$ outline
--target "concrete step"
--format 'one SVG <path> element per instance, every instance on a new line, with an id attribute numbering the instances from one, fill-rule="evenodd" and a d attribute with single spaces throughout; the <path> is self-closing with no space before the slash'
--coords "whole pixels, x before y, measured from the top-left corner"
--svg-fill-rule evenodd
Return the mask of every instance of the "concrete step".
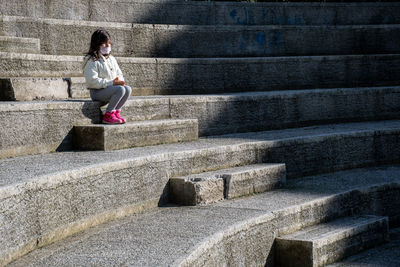
<path id="1" fill-rule="evenodd" d="M 40 40 L 36 38 L 23 38 L 19 37 L 1 36 L 0 34 L 0 51 L 3 52 L 29 53 L 40 53 Z"/>
<path id="2" fill-rule="evenodd" d="M 119 64 L 129 85 L 133 88 L 133 95 L 176 94 L 200 94 L 223 93 L 243 91 L 272 91 L 294 89 L 351 87 L 395 85 L 399 85 L 400 61 L 400 54 L 378 54 L 374 55 L 347 55 L 325 56 L 274 57 L 240 58 L 202 58 L 184 59 L 162 58 L 117 58 Z M 0 53 L 0 77 L 77 77 L 82 76 L 81 67 L 82 57 L 72 56 L 59 56 L 24 54 Z"/>
<path id="3" fill-rule="evenodd" d="M 33 6 L 29 0 L 19 0 L 10 2 L 0 7 L 0 14 L 4 15 L 77 20 L 85 20 L 136 23 L 163 24 L 210 25 L 277 25 L 338 25 L 361 24 L 379 24 L 400 23 L 398 15 L 400 11 L 400 6 L 398 2 L 341 2 L 337 3 L 317 2 L 306 2 L 298 3 L 294 2 L 274 3 L 267 2 L 263 3 L 198 1 L 132 0 L 128 1 L 120 0 L 106 0 L 101 2 L 85 0 L 70 0 L 67 5 L 61 1 L 55 1 L 37 0 Z"/>
<path id="4" fill-rule="evenodd" d="M 390 25 L 302 26 L 295 25 L 291 26 L 210 26 L 137 24 L 81 21 L 77 22 L 57 19 L 44 19 L 25 17 L 15 17 L 1 16 L 0 25 L 9 36 L 39 37 L 42 44 L 41 53 L 56 55 L 81 55 L 88 50 L 92 33 L 98 28 L 107 28 L 113 39 L 113 52 L 114 56 L 133 57 L 170 57 L 174 58 L 211 57 L 256 57 L 302 55 L 332 55 L 355 54 L 400 53 L 400 24 Z M 74 41 L 74 50 L 65 41 L 65 37 Z"/>
<path id="5" fill-rule="evenodd" d="M 169 120 L 158 120 L 135 122 L 130 122 L 125 124 L 115 125 L 109 125 L 103 124 L 74 126 L 73 133 L 73 141 L 75 148 L 82 150 L 102 150 L 106 151 L 123 149 L 135 147 L 172 143 L 188 141 L 193 141 L 198 139 L 198 125 L 197 120 L 193 119 L 179 120 L 167 119 Z"/>
<path id="6" fill-rule="evenodd" d="M 286 182 L 286 177 L 285 164 L 256 164 L 242 167 L 238 167 L 209 172 L 202 173 L 181 177 L 171 178 L 169 182 L 171 200 L 175 203 L 183 205 L 202 205 L 212 203 L 225 199 L 230 199 L 238 197 L 251 195 L 255 193 L 259 193 L 274 189 L 279 188 Z"/>
<path id="7" fill-rule="evenodd" d="M 17 77 L 15 78 L 0 78 L 0 101 L 26 101 L 39 100 L 68 99 L 68 83 L 64 79 L 60 78 Z"/>
<path id="8" fill-rule="evenodd" d="M 299 178 L 307 175 L 337 171 L 353 168 L 395 163 L 400 163 L 400 154 L 392 151 L 400 151 L 400 120 L 380 122 L 331 125 L 235 135 L 211 137 L 192 142 L 135 148 L 115 151 L 67 152 L 14 158 L 0 160 L 0 209 L 2 216 L 0 223 L 0 260 L 7 255 L 14 257 L 25 253 L 39 246 L 43 246 L 103 222 L 166 204 L 169 196 L 168 182 L 171 177 L 185 176 L 190 174 L 267 162 L 285 162 L 287 179 Z M 339 212 L 357 211 L 370 214 L 372 209 L 380 210 L 384 206 L 381 215 L 390 216 L 393 223 L 400 225 L 400 217 L 397 200 L 388 190 L 392 184 L 386 187 L 373 187 L 378 193 L 374 193 L 371 200 L 362 197 L 365 192 L 359 188 L 355 191 L 353 200 L 344 197 L 340 201 L 333 196 L 333 200 L 342 203 L 338 206 L 324 196 L 323 201 L 328 206 L 319 208 L 314 201 L 310 204 L 317 210 L 318 216 L 311 216 L 312 220 L 317 220 L 328 212 L 335 214 Z M 346 178 L 336 179 L 330 189 L 326 181 L 328 177 L 313 180 L 313 190 L 302 187 L 301 179 L 295 179 L 300 190 L 307 200 L 332 194 L 337 189 L 348 192 L 353 189 Z M 356 175 L 359 179 L 361 188 L 370 182 L 378 185 L 400 177 L 397 173 L 389 177 L 379 175 L 379 179 L 371 181 L 362 173 Z M 286 185 L 284 203 L 288 204 L 293 198 L 290 185 Z M 292 217 L 304 221 L 297 207 L 293 206 L 296 215 Z M 259 210 L 259 205 L 252 205 L 251 210 Z M 264 202 L 260 208 L 268 208 L 269 204 Z M 382 198 L 382 202 L 374 203 L 378 198 Z M 271 231 L 272 239 L 276 231 Z M 399 193 L 400 184 L 395 192 Z"/>
<path id="9" fill-rule="evenodd" d="M 380 245 L 389 239 L 388 228 L 388 217 L 369 216 L 365 215 L 343 218 L 330 222 L 310 227 L 295 233 L 277 238 L 276 241 L 276 252 L 277 264 L 281 267 L 303 266 L 306 267 L 319 267 L 337 261 L 366 249 Z"/>
<path id="10" fill-rule="evenodd" d="M 87 88 L 86 86 L 86 82 L 84 77 L 72 77 L 66 79 L 68 83 L 68 89 L 69 97 L 72 99 L 90 99 L 90 92 Z"/>
<path id="11" fill-rule="evenodd" d="M 397 119 L 400 115 L 400 87 L 349 88 L 300 90 L 273 92 L 178 96 L 153 96 L 131 97 L 122 110 L 128 121 L 138 121 L 164 119 L 197 119 L 199 124 L 199 136 L 258 131 L 354 121 L 367 121 Z M 99 108 L 103 109 L 107 106 L 100 106 L 99 102 L 72 100 L 74 101 L 12 102 L 0 102 L 0 109 L 0 144 L 0 158 L 56 151 L 64 151 L 73 149 L 72 140 L 72 126 L 100 123 L 101 114 Z"/>
<path id="12" fill-rule="evenodd" d="M 400 166 L 386 166 L 377 168 L 357 169 L 289 180 L 286 185 L 288 189 L 262 193 L 250 197 L 221 202 L 212 205 L 199 207 L 165 207 L 106 223 L 74 235 L 59 242 L 47 245 L 45 237 L 48 224 L 44 218 L 37 214 L 39 220 L 43 220 L 42 227 L 32 225 L 32 230 L 38 229 L 35 236 L 38 243 L 31 247 L 32 253 L 18 259 L 18 257 L 28 252 L 12 255 L 17 259 L 8 266 L 56 266 L 60 265 L 83 266 L 111 266 L 115 265 L 144 266 L 275 266 L 275 249 L 274 242 L 276 235 L 292 232 L 321 222 L 351 215 L 356 210 L 382 216 L 388 216 L 390 221 L 399 214 L 398 199 L 400 192 Z M 138 182 L 136 175 L 142 173 L 133 171 L 125 176 L 120 176 L 114 180 L 119 181 L 130 175 L 132 180 L 126 183 L 127 187 Z M 1 245 L 5 244 L 9 252 L 14 246 L 7 235 L 0 235 Z M 77 199 L 76 194 L 71 193 L 70 198 L 76 203 L 89 203 L 88 190 L 81 193 L 86 193 L 86 198 L 81 202 Z M 105 206 L 98 202 L 89 211 L 98 211 Z M 19 232 L 21 238 L 23 233 L 18 226 L 6 234 Z M 109 189 L 117 187 L 106 177 L 105 182 L 110 184 Z M 102 185 L 103 181 L 91 183 L 92 188 Z M 1 254 L 0 258 L 10 261 L 9 254 Z M 134 196 L 133 192 L 126 189 L 124 196 Z M 67 207 L 60 210 L 53 206 L 53 211 L 68 211 Z M 116 198 L 97 197 L 97 201 Z M 84 183 L 87 179 L 78 179 L 77 183 Z M 138 193 L 146 190 L 138 185 Z M 65 200 L 58 204 L 70 203 Z M 0 231 L 9 228 L 0 227 Z M 153 176 L 149 175 L 146 181 Z"/>

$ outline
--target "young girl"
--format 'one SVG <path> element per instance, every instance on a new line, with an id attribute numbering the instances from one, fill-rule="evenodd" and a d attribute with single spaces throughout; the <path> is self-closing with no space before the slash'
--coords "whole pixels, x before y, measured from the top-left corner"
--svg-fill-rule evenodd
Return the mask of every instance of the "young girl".
<path id="1" fill-rule="evenodd" d="M 107 31 L 103 30 L 97 30 L 92 34 L 90 48 L 84 59 L 83 66 L 83 71 L 86 81 L 86 85 L 90 92 L 91 100 L 96 101 L 109 102 L 102 119 L 103 123 L 112 124 L 116 124 L 125 123 L 126 120 L 120 116 L 121 109 L 129 97 L 132 91 L 130 87 L 125 84 L 124 78 L 115 58 L 110 54 L 111 50 L 111 38 Z"/>

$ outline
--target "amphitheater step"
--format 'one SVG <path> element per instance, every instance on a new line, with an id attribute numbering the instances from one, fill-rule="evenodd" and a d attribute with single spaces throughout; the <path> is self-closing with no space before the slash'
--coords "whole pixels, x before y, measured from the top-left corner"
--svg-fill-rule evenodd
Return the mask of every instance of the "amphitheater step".
<path id="1" fill-rule="evenodd" d="M 120 196 L 140 199 L 148 195 L 153 190 L 146 190 L 144 186 L 154 185 L 152 173 L 155 169 L 149 168 L 149 174 L 141 181 L 138 177 L 143 171 L 126 171 L 125 175 L 106 176 L 96 175 L 97 181 L 74 177 L 75 185 L 49 178 L 49 182 L 38 182 L 37 185 L 50 187 L 40 191 L 29 191 L 44 194 L 37 206 L 38 211 L 29 213 L 28 217 L 22 216 L 33 205 L 32 197 L 25 199 L 27 205 L 24 209 L 13 206 L 14 216 L 4 216 L 7 220 L 0 228 L 0 249 L 0 264 L 17 259 L 8 266 L 57 266 L 61 263 L 73 266 L 206 266 L 275 266 L 274 258 L 274 241 L 276 234 L 285 231 L 294 231 L 327 220 L 331 220 L 351 214 L 356 206 L 358 210 L 364 210 L 370 214 L 382 214 L 391 220 L 399 214 L 398 203 L 400 191 L 400 166 L 384 166 L 375 168 L 357 169 L 330 173 L 286 181 L 288 189 L 258 194 L 248 198 L 242 198 L 220 202 L 213 205 L 198 207 L 164 207 L 123 218 L 109 216 L 109 222 L 78 233 L 71 228 L 78 225 L 70 223 L 65 231 L 59 232 L 64 240 L 52 243 L 47 237 L 61 238 L 53 234 L 55 222 L 67 223 L 69 219 L 75 219 L 86 213 L 85 220 L 79 221 L 85 228 L 103 222 L 92 217 L 94 212 L 102 212 L 105 207 L 104 201 L 113 204 L 103 216 L 113 212 L 117 213 L 116 205 L 126 202 Z M 102 187 L 112 189 L 120 188 L 120 193 L 106 193 L 102 197 L 93 191 Z M 34 245 L 22 251 L 21 245 L 30 240 L 29 235 L 33 236 Z M 98 159 L 93 158 L 94 170 L 99 170 Z M 79 154 L 71 155 L 71 160 L 77 156 L 82 164 L 82 159 Z M 61 191 L 60 186 L 70 186 L 68 191 Z M 30 226 L 23 228 L 16 222 L 25 223 Z M 133 193 L 130 187 L 137 185 L 137 192 Z M 49 205 L 50 213 L 44 211 L 45 204 Z M 68 213 L 63 216 L 55 215 L 63 212 Z M 77 209 L 67 207 L 75 204 Z M 5 209 L 6 215 L 13 211 Z M 88 206 L 82 213 L 82 206 Z M 78 189 L 86 185 L 88 189 Z M 92 193 L 95 201 L 91 203 Z M 12 250 L 19 245 L 19 250 Z M 110 157 L 110 152 L 104 156 Z M 16 238 L 10 238 L 14 234 Z"/>
<path id="2" fill-rule="evenodd" d="M 68 86 L 69 97 L 73 99 L 86 99 L 90 98 L 90 94 L 89 91 L 86 86 L 85 78 L 83 77 L 72 77 L 67 79 L 69 87 Z"/>
<path id="3" fill-rule="evenodd" d="M 169 119 L 167 120 L 157 120 L 134 122 L 118 125 L 109 125 L 103 124 L 74 126 L 73 141 L 76 148 L 83 150 L 103 150 L 105 151 L 123 149 L 134 147 L 189 141 L 198 140 L 198 127 L 197 120 L 193 119 L 177 120 Z"/>
<path id="4" fill-rule="evenodd" d="M 63 19 L 123 22 L 131 23 L 206 25 L 261 25 L 265 24 L 280 25 L 333 25 L 399 23 L 400 4 L 396 2 L 387 3 L 383 2 L 342 2 L 336 3 L 318 2 L 312 3 L 308 2 L 296 3 L 292 2 L 276 3 L 266 3 L 198 1 L 116 1 L 110 0 L 98 2 L 94 2 L 89 5 L 79 0 L 70 1 L 67 6 L 57 1 L 49 3 L 45 0 L 37 1 L 35 5 L 30 5 L 30 1 L 13 1 L 1 7 L 0 14 L 8 15 Z"/>
<path id="5" fill-rule="evenodd" d="M 58 99 L 56 100 L 68 99 L 68 84 L 64 79 L 60 78 L 17 77 L 15 78 L 0 78 L 0 101 L 16 101 L 49 100 Z"/>
<path id="6" fill-rule="evenodd" d="M 314 26 L 204 26 L 182 25 L 162 25 L 107 23 L 107 29 L 113 37 L 113 52 L 114 56 L 133 57 L 170 57 L 174 58 L 211 57 L 254 57 L 304 55 L 338 55 L 351 54 L 400 53 L 400 25 L 396 25 Z M 78 25 L 72 21 L 2 16 L 0 20 L 0 28 L 10 29 L 9 35 L 19 34 L 25 37 L 40 37 L 42 44 L 41 52 L 45 54 L 70 55 L 80 55 L 87 50 L 92 32 L 101 27 L 105 27 L 104 22 L 98 22 L 80 21 Z M 65 43 L 65 36 L 74 41 L 74 49 L 70 49 Z M 19 29 L 17 33 L 12 29 Z"/>
<path id="7" fill-rule="evenodd" d="M 1 36 L 0 34 L 0 52 L 6 52 L 27 53 L 40 53 L 40 40 L 36 38 L 23 38 L 19 37 Z"/>
<path id="8" fill-rule="evenodd" d="M 388 221 L 387 217 L 370 216 L 365 215 L 343 218 L 330 222 L 310 227 L 295 233 L 285 236 L 276 239 L 276 251 L 277 265 L 280 267 L 292 267 L 296 266 L 313 267 L 319 267 L 339 260 L 364 250 L 381 244 L 388 240 Z"/>
<path id="9" fill-rule="evenodd" d="M 321 124 L 357 121 L 366 121 L 396 119 L 400 117 L 400 87 L 393 87 L 348 88 L 280 91 L 281 92 L 262 92 L 227 94 L 175 96 L 151 96 L 131 97 L 124 107 L 123 112 L 128 121 L 136 121 L 166 119 L 197 119 L 199 124 L 199 136 L 270 130 Z M 86 125 L 92 123 L 100 123 L 100 102 L 70 100 L 72 101 L 16 102 L 0 102 L 0 120 L 3 127 L 0 127 L 0 158 L 55 151 L 72 150 L 72 135 L 71 130 L 74 125 Z M 20 130 L 22 124 L 25 130 Z"/>
<path id="10" fill-rule="evenodd" d="M 400 59 L 400 54 L 379 54 L 375 55 L 347 55 L 325 56 L 273 57 L 249 58 L 215 58 L 199 59 L 147 58 L 117 58 L 128 84 L 132 86 L 134 95 L 175 94 L 205 94 L 247 91 L 271 91 L 297 89 L 351 87 L 395 85 L 399 85 Z M 26 54 L 0 53 L 0 77 L 82 77 L 81 68 L 82 57 L 72 56 L 57 56 Z"/>
<path id="11" fill-rule="evenodd" d="M 219 201 L 225 198 L 229 199 L 242 196 L 246 196 L 270 190 L 281 187 L 286 181 L 285 164 L 256 164 L 246 166 L 220 170 L 216 171 L 190 175 L 185 177 L 171 178 L 169 182 L 171 197 L 175 203 L 183 205 L 196 205 L 207 204 Z"/>

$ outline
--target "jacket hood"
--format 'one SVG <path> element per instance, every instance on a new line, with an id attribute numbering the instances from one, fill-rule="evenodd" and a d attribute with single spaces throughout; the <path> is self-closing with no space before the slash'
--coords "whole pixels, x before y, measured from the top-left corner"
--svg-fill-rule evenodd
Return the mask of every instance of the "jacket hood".
<path id="1" fill-rule="evenodd" d="M 91 56 L 87 55 L 86 55 L 83 60 L 82 65 L 82 71 L 84 70 L 87 63 L 91 58 Z M 101 54 L 99 60 L 102 59 L 100 60 L 106 61 L 105 57 L 102 55 Z"/>

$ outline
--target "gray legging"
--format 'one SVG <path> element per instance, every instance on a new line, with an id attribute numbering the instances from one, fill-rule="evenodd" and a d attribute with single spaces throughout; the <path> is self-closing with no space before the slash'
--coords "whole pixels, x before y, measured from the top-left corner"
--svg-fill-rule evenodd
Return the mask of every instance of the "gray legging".
<path id="1" fill-rule="evenodd" d="M 107 86 L 106 88 L 100 89 L 90 89 L 90 95 L 92 100 L 94 101 L 109 102 L 108 107 L 107 105 L 106 111 L 110 112 L 114 110 L 118 110 L 121 109 L 131 94 L 132 90 L 129 86 L 114 85 L 112 86 Z"/>

